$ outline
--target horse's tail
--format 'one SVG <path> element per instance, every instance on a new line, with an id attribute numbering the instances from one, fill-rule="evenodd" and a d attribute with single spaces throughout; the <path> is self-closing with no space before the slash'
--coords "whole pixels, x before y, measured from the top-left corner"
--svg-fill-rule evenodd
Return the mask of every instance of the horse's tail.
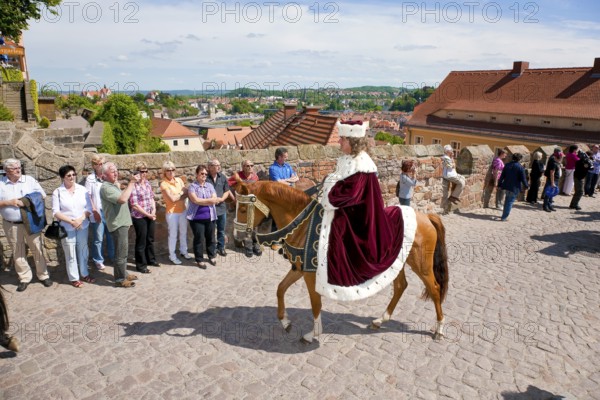
<path id="1" fill-rule="evenodd" d="M 8 311 L 6 305 L 6 304 L 3 293 L 4 289 L 0 286 L 0 338 L 7 330 L 8 332 L 9 326 Z"/>
<path id="2" fill-rule="evenodd" d="M 445 228 L 439 216 L 435 214 L 428 214 L 428 218 L 436 230 L 437 238 L 434 252 L 433 269 L 435 278 L 440 288 L 440 302 L 443 302 L 447 293 L 449 276 L 448 271 L 448 259 L 445 238 Z M 425 292 L 423 294 L 424 299 L 430 298 L 429 293 Z"/>

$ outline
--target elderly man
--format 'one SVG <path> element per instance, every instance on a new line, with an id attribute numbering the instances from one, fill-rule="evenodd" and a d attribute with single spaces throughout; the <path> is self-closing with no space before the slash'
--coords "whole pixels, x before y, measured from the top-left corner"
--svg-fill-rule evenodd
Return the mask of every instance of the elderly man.
<path id="1" fill-rule="evenodd" d="M 93 214 L 90 218 L 91 224 L 91 230 L 93 233 L 93 244 L 91 248 L 92 258 L 98 271 L 105 268 L 104 264 L 103 249 L 104 236 L 106 235 L 106 240 L 107 254 L 109 259 L 114 259 L 114 246 L 110 235 L 107 229 L 106 222 L 102 209 L 102 205 L 100 195 L 100 189 L 102 185 L 102 170 L 105 160 L 102 155 L 96 154 L 92 157 L 91 161 L 94 172 L 88 175 L 85 182 L 85 186 L 91 198 Z"/>
<path id="2" fill-rule="evenodd" d="M 137 276 L 127 273 L 128 237 L 129 228 L 132 224 L 131 214 L 128 205 L 129 198 L 136 184 L 141 180 L 140 174 L 131 174 L 129 178 L 130 180 L 125 190 L 121 191 L 118 180 L 118 169 L 114 163 L 109 162 L 104 164 L 102 169 L 103 177 L 103 181 L 100 191 L 100 195 L 108 230 L 112 236 L 116 252 L 114 270 L 115 286 L 126 288 L 135 286 L 134 280 L 138 280 Z"/>
<path id="3" fill-rule="evenodd" d="M 32 272 L 26 258 L 27 254 L 25 244 L 29 247 L 33 254 L 37 277 L 45 287 L 52 287 L 52 282 L 49 277 L 46 260 L 42 252 L 42 244 L 40 232 L 33 234 L 27 232 L 24 225 L 20 209 L 24 205 L 20 198 L 33 193 L 40 193 L 44 199 L 46 194 L 34 177 L 21 174 L 21 164 L 19 160 L 13 159 L 6 159 L 3 165 L 6 176 L 0 179 L 0 214 L 3 219 L 3 228 L 12 250 L 16 270 L 19 280 L 17 291 L 24 292 L 32 279 Z"/>
<path id="4" fill-rule="evenodd" d="M 225 245 L 225 232 L 227 212 L 225 201 L 229 197 L 233 198 L 234 197 L 230 190 L 227 178 L 221 173 L 221 166 L 219 160 L 213 158 L 208 165 L 208 172 L 207 181 L 211 183 L 214 187 L 218 198 L 220 198 L 220 202 L 216 205 L 217 221 L 216 219 L 217 242 L 217 253 L 222 256 L 226 256 Z"/>
<path id="5" fill-rule="evenodd" d="M 451 145 L 446 145 L 444 148 L 444 156 L 442 156 L 443 176 L 442 174 L 443 182 L 443 188 L 442 205 L 446 205 L 449 201 L 456 204 L 460 202 L 460 196 L 465 185 L 465 178 L 461 175 L 457 173 L 455 163 L 453 158 L 454 152 Z M 450 186 L 453 182 L 456 185 L 449 198 Z"/>
<path id="6" fill-rule="evenodd" d="M 289 163 L 287 163 L 288 155 L 287 149 L 283 147 L 278 147 L 275 152 L 275 160 L 269 168 L 269 177 L 271 181 L 275 181 L 286 184 L 292 187 L 299 179 Z M 281 243 L 275 243 L 271 246 L 274 251 L 281 249 Z M 278 230 L 274 220 L 272 222 L 272 233 Z"/>

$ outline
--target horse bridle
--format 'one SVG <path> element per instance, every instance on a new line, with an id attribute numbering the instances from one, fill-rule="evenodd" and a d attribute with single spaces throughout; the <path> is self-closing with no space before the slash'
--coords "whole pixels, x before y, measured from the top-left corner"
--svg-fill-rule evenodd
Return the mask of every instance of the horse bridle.
<path id="1" fill-rule="evenodd" d="M 269 208 L 254 195 L 255 194 L 243 195 L 236 192 L 236 198 L 237 202 L 236 209 L 236 217 L 233 223 L 234 227 L 234 231 L 243 231 L 249 233 L 253 231 L 254 225 L 254 209 L 255 207 L 268 218 L 270 212 Z M 247 221 L 243 223 L 238 222 L 237 218 L 240 205 L 247 205 Z"/>

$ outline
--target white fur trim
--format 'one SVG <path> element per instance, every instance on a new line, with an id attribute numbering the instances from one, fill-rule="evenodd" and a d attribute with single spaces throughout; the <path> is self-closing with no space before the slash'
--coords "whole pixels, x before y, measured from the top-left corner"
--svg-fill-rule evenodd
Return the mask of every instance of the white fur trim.
<path id="1" fill-rule="evenodd" d="M 342 137 L 350 137 L 361 138 L 366 135 L 366 131 L 368 127 L 368 122 L 365 122 L 361 125 L 356 125 L 342 124 L 339 122 L 337 122 L 336 125 L 338 129 L 338 135 Z"/>
<path id="2" fill-rule="evenodd" d="M 335 209 L 328 201 L 328 194 L 336 182 L 358 172 L 377 172 L 377 168 L 367 153 L 362 152 L 354 158 L 347 156 L 342 156 L 338 161 L 336 171 L 325 180 L 321 202 L 324 207 L 324 216 L 322 221 L 318 252 L 319 262 L 316 279 L 316 291 L 326 297 L 336 300 L 358 300 L 374 295 L 393 281 L 402 269 L 412 247 L 417 227 L 415 210 L 410 207 L 401 206 L 404 223 L 404 236 L 402 248 L 396 260 L 386 271 L 359 285 L 350 287 L 332 285 L 328 283 L 327 262 L 327 251 L 330 231 Z"/>

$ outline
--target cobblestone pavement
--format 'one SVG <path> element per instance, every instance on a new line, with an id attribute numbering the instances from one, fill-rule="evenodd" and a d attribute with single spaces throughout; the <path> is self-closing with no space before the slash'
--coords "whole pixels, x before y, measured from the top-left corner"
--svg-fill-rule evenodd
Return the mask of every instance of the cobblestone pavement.
<path id="1" fill-rule="evenodd" d="M 409 286 L 390 322 L 378 331 L 365 329 L 373 318 L 380 316 L 390 297 L 390 289 L 363 301 L 344 303 L 324 299 L 324 333 L 319 344 L 301 345 L 297 339 L 312 326 L 307 291 L 301 281 L 288 290 L 287 307 L 295 328 L 285 335 L 276 318 L 276 287 L 289 267 L 281 257 L 268 249 L 261 258 L 248 259 L 232 251 L 205 272 L 189 265 L 164 265 L 141 277 L 134 289 L 113 288 L 111 284 L 112 268 L 96 274 L 99 282 L 77 289 L 68 285 L 64 268 L 51 273 L 57 282 L 49 289 L 34 281 L 24 293 L 17 293 L 15 272 L 0 274 L 0 281 L 5 287 L 13 324 L 11 331 L 22 343 L 21 353 L 0 352 L 0 399 L 76 399 L 243 398 L 331 399 L 335 398 L 454 399 L 585 399 L 600 398 L 600 199 L 582 198 L 582 212 L 567 209 L 569 198 L 558 197 L 558 211 L 551 214 L 519 202 L 507 222 L 496 221 L 497 210 L 477 210 L 444 216 L 450 259 L 450 288 L 444 307 L 447 322 L 444 340 L 432 341 L 431 331 L 435 318 L 432 303 L 418 299 L 423 286 L 411 271 L 407 275 Z"/>

